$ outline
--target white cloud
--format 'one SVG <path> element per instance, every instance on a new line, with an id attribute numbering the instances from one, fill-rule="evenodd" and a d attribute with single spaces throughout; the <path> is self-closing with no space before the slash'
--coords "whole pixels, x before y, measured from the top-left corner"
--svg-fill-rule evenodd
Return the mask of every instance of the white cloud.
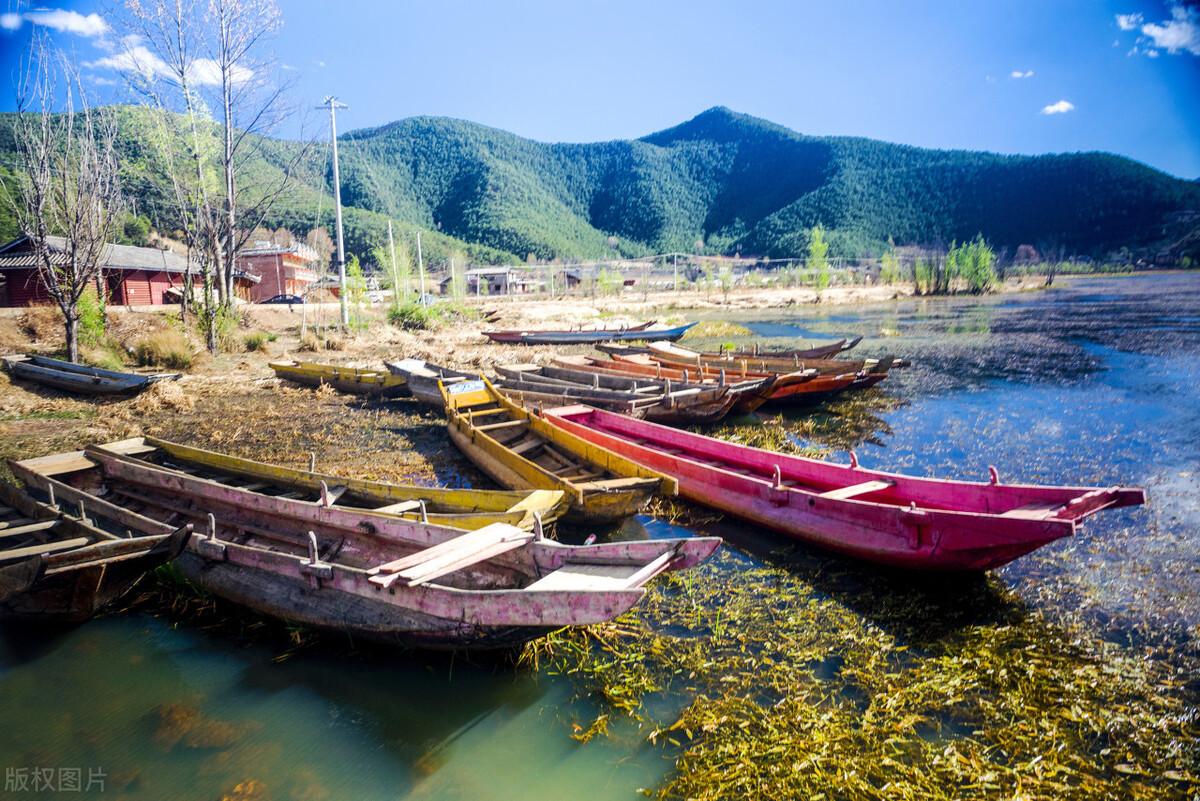
<path id="1" fill-rule="evenodd" d="M 1035 73 L 1032 69 L 1023 71 L 1019 70 L 1014 70 L 1010 73 L 1010 77 L 1014 79 L 1023 79 L 1033 77 Z"/>
<path id="2" fill-rule="evenodd" d="M 1127 31 L 1135 30 L 1142 23 L 1143 17 L 1141 13 L 1131 13 L 1129 14 L 1120 14 L 1116 15 L 1116 23 L 1120 30 Z"/>
<path id="3" fill-rule="evenodd" d="M 1170 54 L 1189 53 L 1200 57 L 1200 6 L 1176 0 L 1170 7 L 1170 18 L 1156 23 L 1145 23 L 1142 14 L 1116 14 L 1117 26 L 1123 31 L 1137 31 L 1139 35 L 1128 55 L 1143 54 L 1150 58 L 1157 58 L 1163 50 Z"/>
<path id="4" fill-rule="evenodd" d="M 156 55 L 138 42 L 137 38 L 127 38 L 125 50 L 84 64 L 88 68 L 98 69 L 109 69 L 127 73 L 134 73 L 145 79 L 158 77 L 172 79 L 174 74 L 170 67 Z M 195 86 L 216 86 L 220 84 L 221 75 L 218 64 L 211 59 L 201 58 L 191 62 L 188 69 L 187 77 Z M 234 82 L 241 83 L 250 80 L 253 76 L 253 71 L 247 68 L 235 66 L 232 71 Z"/>
<path id="5" fill-rule="evenodd" d="M 5 13 L 0 15 L 0 28 L 11 31 L 15 31 L 21 27 L 23 23 L 21 16 L 15 13 Z"/>
<path id="6" fill-rule="evenodd" d="M 1172 18 L 1159 23 L 1147 23 L 1141 27 L 1141 32 L 1152 42 L 1155 47 L 1166 51 L 1172 55 L 1183 51 L 1200 56 L 1200 10 L 1182 5 L 1174 5 L 1171 10 Z"/>
<path id="7" fill-rule="evenodd" d="M 136 45 L 108 56 L 84 64 L 85 67 L 96 69 L 109 69 L 129 73 L 135 73 L 146 79 L 168 75 L 170 71 L 166 63 L 144 46 Z"/>
<path id="8" fill-rule="evenodd" d="M 24 13 L 24 19 L 36 25 L 48 27 L 60 32 L 65 32 L 87 37 L 93 37 L 102 35 L 109 31 L 109 26 L 99 14 L 92 13 L 85 16 L 75 11 L 60 9 L 42 9 Z"/>
<path id="9" fill-rule="evenodd" d="M 326 66 L 326 62 L 322 60 L 316 60 L 313 62 L 317 67 L 321 68 L 325 68 Z"/>
<path id="10" fill-rule="evenodd" d="M 1064 99 L 1045 106 L 1040 113 L 1044 115 L 1054 115 L 1067 113 L 1074 110 L 1076 106 Z"/>

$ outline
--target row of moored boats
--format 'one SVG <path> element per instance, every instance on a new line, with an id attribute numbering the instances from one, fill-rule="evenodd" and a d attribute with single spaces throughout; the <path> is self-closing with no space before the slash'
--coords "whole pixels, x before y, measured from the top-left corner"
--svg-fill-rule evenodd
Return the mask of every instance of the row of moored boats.
<path id="1" fill-rule="evenodd" d="M 680 429 L 771 404 L 807 403 L 874 386 L 905 360 L 846 358 L 856 339 L 805 351 L 703 353 L 661 341 L 599 343 L 603 356 L 561 354 L 545 364 L 496 364 L 490 375 L 409 359 L 388 363 L 386 371 L 299 362 L 271 363 L 280 379 L 375 397 L 411 397 L 444 413 L 449 440 L 504 490 L 433 488 L 376 482 L 320 472 L 311 454 L 305 467 L 274 466 L 146 436 L 10 463 L 23 488 L 0 487 L 0 615 L 81 620 L 126 589 L 143 571 L 170 560 L 196 585 L 263 613 L 381 641 L 440 647 L 500 647 L 514 645 L 559 627 L 607 621 L 633 607 L 655 575 L 700 564 L 721 544 L 717 538 L 699 537 L 570 545 L 553 540 L 556 525 L 609 526 L 641 511 L 657 496 L 680 497 L 819 546 L 872 562 L 910 569 L 987 570 L 1073 532 L 1086 517 L 1102 509 L 1145 502 L 1140 489 L 1039 486 L 1003 483 L 994 468 L 987 482 L 967 482 L 913 477 L 866 469 L 852 452 L 847 465 L 766 451 Z"/>

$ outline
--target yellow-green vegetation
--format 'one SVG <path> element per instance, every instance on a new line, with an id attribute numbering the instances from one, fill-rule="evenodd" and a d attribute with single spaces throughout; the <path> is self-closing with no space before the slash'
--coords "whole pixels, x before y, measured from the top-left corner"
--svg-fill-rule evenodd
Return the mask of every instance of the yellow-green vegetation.
<path id="1" fill-rule="evenodd" d="M 707 320 L 700 322 L 684 333 L 682 340 L 713 338 L 748 337 L 754 333 L 749 329 L 736 323 L 716 320 Z"/>
<path id="2" fill-rule="evenodd" d="M 191 365 L 194 357 L 193 349 L 185 334 L 176 329 L 167 329 L 147 336 L 138 341 L 134 347 L 135 359 L 139 365 L 162 367 L 173 369 L 185 369 Z"/>
<path id="3" fill-rule="evenodd" d="M 601 715 L 617 711 L 641 720 L 651 742 L 667 743 L 678 754 L 674 775 L 657 792 L 658 797 L 699 799 L 774 798 L 1165 798 L 1195 786 L 1200 723 L 1186 697 L 1186 677 L 1169 666 L 1030 613 L 995 579 L 916 581 L 838 571 L 836 562 L 814 566 L 746 568 L 727 551 L 695 572 L 672 575 L 653 589 L 638 611 L 608 625 L 560 632 L 528 647 L 523 657 L 553 672 L 574 675 L 586 691 L 603 701 Z M 662 721 L 649 711 L 671 695 L 682 698 L 683 711 Z M 581 721 L 579 730 L 591 732 L 596 723 Z"/>
<path id="4" fill-rule="evenodd" d="M 277 336 L 275 333 L 262 331 L 253 331 L 243 337 L 244 348 L 248 352 L 265 351 L 268 343 L 276 340 Z"/>

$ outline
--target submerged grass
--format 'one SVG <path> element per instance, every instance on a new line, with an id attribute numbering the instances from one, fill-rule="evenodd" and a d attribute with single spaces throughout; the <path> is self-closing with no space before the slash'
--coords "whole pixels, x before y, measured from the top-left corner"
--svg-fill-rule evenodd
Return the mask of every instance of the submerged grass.
<path id="1" fill-rule="evenodd" d="M 673 577 L 653 589 L 640 610 L 606 626 L 562 631 L 528 647 L 525 658 L 549 671 L 575 676 L 585 692 L 649 726 L 648 740 L 668 744 L 677 755 L 674 775 L 655 794 L 661 798 L 1166 798 L 1196 787 L 1200 721 L 1186 694 L 1187 678 L 1169 666 L 1055 625 L 1028 611 L 993 579 L 934 592 L 882 573 L 851 589 L 828 577 L 829 564 L 814 572 L 770 566 L 741 569 L 727 553 L 690 576 Z M 662 718 L 654 712 L 667 695 L 684 698 L 682 712 Z M 593 732 L 599 721 L 577 723 L 580 732 Z"/>

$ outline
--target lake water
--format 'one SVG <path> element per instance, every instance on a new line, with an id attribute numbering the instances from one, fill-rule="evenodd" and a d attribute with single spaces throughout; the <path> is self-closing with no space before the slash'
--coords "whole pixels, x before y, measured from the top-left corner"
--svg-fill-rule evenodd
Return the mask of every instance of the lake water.
<path id="1" fill-rule="evenodd" d="M 820 447 L 840 461 L 851 446 L 865 465 L 925 475 L 980 479 L 996 464 L 1004 480 L 1147 487 L 1149 506 L 1100 514 L 1074 539 L 1058 542 L 995 573 L 984 590 L 951 586 L 931 602 L 924 593 L 945 580 L 899 578 L 807 550 L 736 522 L 684 519 L 692 529 L 726 535 L 733 548 L 694 577 L 698 597 L 718 598 L 767 570 L 772 582 L 800 586 L 800 593 L 770 602 L 794 620 L 814 609 L 839 616 L 837 625 L 811 633 L 814 658 L 783 683 L 832 687 L 834 709 L 876 710 L 870 676 L 849 670 L 864 656 L 841 640 L 886 634 L 914 679 L 994 633 L 1034 620 L 1043 638 L 1163 665 L 1183 678 L 1148 690 L 1148 696 L 1169 694 L 1194 716 L 1200 594 L 1200 274 L 1070 280 L 1051 291 L 985 298 L 907 300 L 863 308 L 724 315 L 785 346 L 799 339 L 865 335 L 864 353 L 899 352 L 915 360 L 862 402 L 758 416 L 722 433 L 768 431 L 795 445 Z M 229 626 L 200 599 L 172 612 L 161 598 L 60 633 L 6 629 L 0 642 L 0 763 L 6 771 L 6 798 L 58 798 L 65 794 L 128 799 L 520 799 L 630 799 L 677 776 L 674 761 L 688 745 L 648 741 L 649 726 L 612 712 L 610 732 L 582 744 L 570 736 L 610 709 L 596 697 L 594 679 L 498 660 L 361 649 L 326 634 L 318 646 L 291 650 L 287 628 L 252 620 Z M 1104 781 L 1140 776 L 1132 790 L 1162 797 L 1186 793 L 1195 744 L 1148 743 L 1142 761 L 1157 760 L 1154 771 L 1081 744 L 1079 760 Z M 660 618 L 672 603 L 654 601 L 632 620 L 660 632 L 711 631 L 714 672 L 728 637 L 702 608 L 691 623 Z M 704 687 L 716 687 L 723 677 L 699 675 L 647 697 L 647 718 L 667 723 Z M 936 737 L 1002 741 L 1010 731 L 976 708 L 956 730 L 950 715 Z M 913 616 L 962 607 L 971 615 L 917 635 Z M 646 518 L 627 528 L 662 536 L 682 529 Z M 867 597 L 884 585 L 899 606 L 885 608 Z M 742 636 L 763 651 L 772 634 L 750 628 Z M 69 793 L 74 769 L 89 791 Z M 1034 679 L 1042 643 L 1029 644 Z"/>

